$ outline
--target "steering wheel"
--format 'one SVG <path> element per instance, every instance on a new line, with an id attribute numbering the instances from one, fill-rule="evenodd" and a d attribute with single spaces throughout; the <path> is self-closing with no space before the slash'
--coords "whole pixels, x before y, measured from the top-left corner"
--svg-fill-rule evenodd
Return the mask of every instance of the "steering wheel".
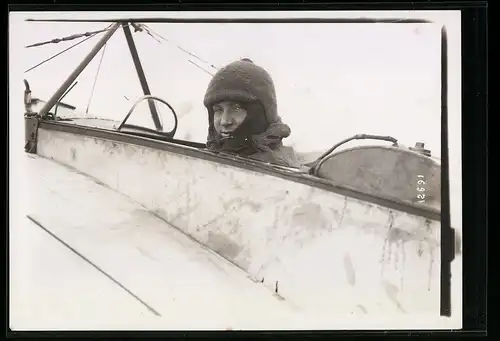
<path id="1" fill-rule="evenodd" d="M 162 133 L 166 135 L 171 138 L 175 135 L 178 125 L 178 118 L 176 113 L 172 106 L 166 101 L 158 97 L 150 95 L 145 95 L 135 102 L 117 129 L 119 131 L 123 128 L 126 122 L 139 103 L 145 100 L 155 100 L 160 102 L 166 105 L 171 111 L 174 117 L 174 127 L 170 132 Z"/>

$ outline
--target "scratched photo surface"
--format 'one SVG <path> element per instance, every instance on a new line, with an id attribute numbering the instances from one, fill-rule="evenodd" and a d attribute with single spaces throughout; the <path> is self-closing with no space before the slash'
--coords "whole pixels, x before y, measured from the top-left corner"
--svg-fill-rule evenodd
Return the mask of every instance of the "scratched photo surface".
<path id="1" fill-rule="evenodd" d="M 35 144 L 25 153 L 24 80 L 30 85 L 30 111 L 39 113 L 104 35 L 109 34 L 111 22 L 29 22 L 24 19 L 204 17 L 291 17 L 286 13 L 77 13 L 10 13 L 9 97 L 12 136 L 11 153 L 22 170 L 12 175 L 30 180 L 18 182 L 18 224 L 10 226 L 10 312 L 12 329 L 224 329 L 352 329 L 461 328 L 461 270 L 460 237 L 452 270 L 452 317 L 440 317 L 441 111 L 442 27 L 448 29 L 448 88 L 451 225 L 461 236 L 460 106 L 460 12 L 364 12 L 294 13 L 295 17 L 426 19 L 431 23 L 142 23 L 120 26 L 75 80 L 69 83 L 56 107 L 58 120 L 38 125 Z M 291 131 L 282 142 L 295 153 L 298 163 L 279 168 L 206 152 L 209 120 L 203 100 L 211 79 L 222 67 L 245 58 L 268 72 L 275 86 L 277 114 Z M 171 105 L 156 101 L 155 108 L 164 133 L 176 128 L 174 138 L 182 144 L 153 141 L 153 137 L 115 134 L 130 109 L 134 108 L 126 124 L 157 130 L 147 101 L 138 102 L 146 93 L 141 77 L 146 80 L 149 93 Z M 129 49 L 129 31 L 141 63 L 139 72 Z M 363 133 L 365 138 L 349 139 Z M 77 35 L 70 39 L 49 41 Z"/>

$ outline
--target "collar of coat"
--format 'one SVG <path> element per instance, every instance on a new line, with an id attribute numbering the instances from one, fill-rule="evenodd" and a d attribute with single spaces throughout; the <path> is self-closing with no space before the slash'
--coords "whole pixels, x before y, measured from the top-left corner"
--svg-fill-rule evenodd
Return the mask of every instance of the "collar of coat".
<path id="1" fill-rule="evenodd" d="M 246 156 L 261 152 L 269 152 L 282 144 L 282 140 L 291 134 L 291 130 L 289 126 L 278 120 L 278 122 L 271 124 L 265 132 L 260 134 L 252 135 L 248 137 L 237 137 L 230 139 L 222 139 L 213 126 L 209 130 L 209 134 L 207 144 L 208 149 L 215 152 L 221 152 L 221 151 L 234 153 L 239 155 Z"/>

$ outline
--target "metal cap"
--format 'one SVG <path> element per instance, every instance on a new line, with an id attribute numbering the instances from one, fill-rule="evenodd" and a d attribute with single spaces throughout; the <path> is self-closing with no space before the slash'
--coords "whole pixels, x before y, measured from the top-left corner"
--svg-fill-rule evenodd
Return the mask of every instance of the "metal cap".
<path id="1" fill-rule="evenodd" d="M 431 151 L 427 149 L 424 148 L 425 144 L 422 142 L 416 142 L 415 147 L 410 147 L 409 149 L 413 151 L 417 152 L 430 157 L 431 155 Z"/>

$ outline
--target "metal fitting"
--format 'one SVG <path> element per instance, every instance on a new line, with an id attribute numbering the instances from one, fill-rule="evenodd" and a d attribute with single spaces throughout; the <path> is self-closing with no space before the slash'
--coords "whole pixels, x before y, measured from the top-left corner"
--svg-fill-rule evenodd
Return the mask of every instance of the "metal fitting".
<path id="1" fill-rule="evenodd" d="M 430 157 L 431 155 L 431 151 L 427 149 L 424 148 L 425 144 L 422 142 L 416 142 L 415 147 L 410 147 L 409 149 L 411 150 L 419 153 Z"/>
<path id="2" fill-rule="evenodd" d="M 32 99 L 31 92 L 29 84 L 27 80 L 24 80 L 25 87 L 24 96 L 25 113 L 26 115 L 30 115 L 33 114 L 32 107 Z"/>

